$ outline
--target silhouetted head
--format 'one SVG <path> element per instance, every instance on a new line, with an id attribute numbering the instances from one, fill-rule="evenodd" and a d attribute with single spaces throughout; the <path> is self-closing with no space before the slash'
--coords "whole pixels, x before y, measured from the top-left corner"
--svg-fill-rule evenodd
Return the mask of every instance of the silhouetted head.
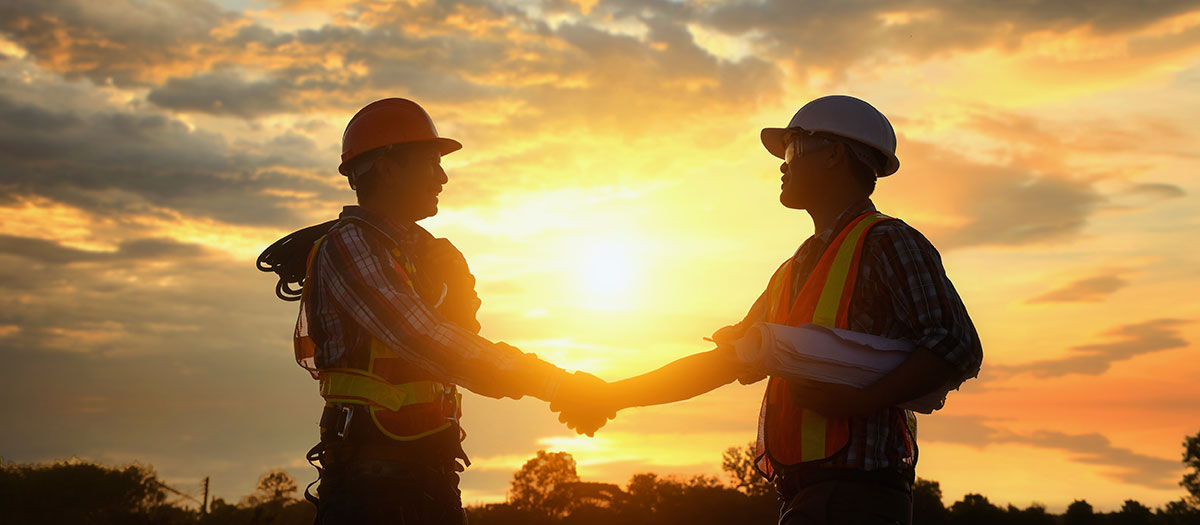
<path id="1" fill-rule="evenodd" d="M 886 117 L 864 101 L 853 97 L 834 95 L 813 100 L 797 111 L 786 128 L 764 128 L 761 133 L 761 140 L 769 152 L 785 161 L 780 166 L 782 182 L 780 200 L 783 205 L 795 209 L 809 209 L 812 205 L 836 196 L 847 196 L 865 198 L 873 193 L 877 178 L 893 174 L 899 167 L 899 161 L 895 154 L 896 136 Z"/>
<path id="2" fill-rule="evenodd" d="M 402 220 L 415 221 L 437 214 L 438 194 L 448 178 L 440 163 L 441 157 L 463 147 L 457 141 L 439 136 L 429 115 L 417 104 L 406 99 L 390 98 L 374 102 L 361 109 L 350 121 L 343 136 L 342 163 L 338 170 L 346 176 L 361 205 Z"/>

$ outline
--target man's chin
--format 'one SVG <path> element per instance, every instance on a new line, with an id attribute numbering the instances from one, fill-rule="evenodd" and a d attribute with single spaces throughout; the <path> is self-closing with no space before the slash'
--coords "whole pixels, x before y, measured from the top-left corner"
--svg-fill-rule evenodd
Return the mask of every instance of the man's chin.
<path id="1" fill-rule="evenodd" d="M 800 210 L 805 209 L 804 205 L 793 199 L 789 199 L 786 194 L 781 194 L 779 198 L 780 203 L 785 207 L 791 209 Z"/>

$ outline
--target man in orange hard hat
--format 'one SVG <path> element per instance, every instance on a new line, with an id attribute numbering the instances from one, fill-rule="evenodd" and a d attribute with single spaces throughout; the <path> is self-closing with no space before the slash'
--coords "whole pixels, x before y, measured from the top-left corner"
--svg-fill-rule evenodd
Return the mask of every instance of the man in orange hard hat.
<path id="1" fill-rule="evenodd" d="M 769 152 L 782 160 L 780 202 L 787 208 L 805 210 L 813 220 L 815 232 L 783 263 L 742 321 L 715 332 L 716 349 L 680 359 L 653 372 L 557 399 L 563 420 L 577 430 L 592 432 L 620 409 L 688 399 L 738 379 L 746 385 L 767 377 L 749 372 L 736 355 L 735 347 L 758 348 L 762 343 L 756 324 L 817 325 L 909 341 L 916 347 L 905 362 L 866 388 L 770 377 L 760 413 L 756 465 L 761 474 L 774 482 L 781 500 L 780 524 L 911 523 L 912 489 L 917 458 L 916 423 L 913 413 L 897 406 L 976 376 L 983 358 L 978 336 L 961 300 L 946 275 L 937 250 L 912 226 L 877 212 L 870 199 L 878 178 L 897 172 L 896 135 L 885 116 L 860 98 L 836 95 L 815 99 L 801 108 L 785 128 L 763 128 L 760 139 Z"/>
<path id="2" fill-rule="evenodd" d="M 464 521 L 457 475 L 469 462 L 461 446 L 459 385 L 491 398 L 532 396 L 550 402 L 558 392 L 594 388 L 604 382 L 583 373 L 572 374 L 513 347 L 480 337 L 476 313 L 480 305 L 465 258 L 448 240 L 436 238 L 415 223 L 438 212 L 438 194 L 449 179 L 440 164 L 441 157 L 462 148 L 459 142 L 439 136 L 429 115 L 415 102 L 391 97 L 365 106 L 350 120 L 343 137 L 342 163 L 339 168 L 357 194 L 358 206 L 346 206 L 337 221 L 300 231 L 272 246 L 259 260 L 274 260 L 291 247 L 291 268 L 269 268 L 281 273 L 280 291 L 290 291 L 285 280 L 302 284 L 295 338 L 296 360 L 318 380 L 325 407 L 320 422 L 320 442 L 309 454 L 310 461 L 319 461 L 319 494 L 317 523 L 353 523 L 458 524 Z"/>

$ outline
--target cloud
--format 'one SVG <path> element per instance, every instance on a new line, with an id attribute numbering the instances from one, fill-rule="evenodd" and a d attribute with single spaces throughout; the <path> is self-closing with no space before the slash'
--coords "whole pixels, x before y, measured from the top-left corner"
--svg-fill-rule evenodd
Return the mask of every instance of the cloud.
<path id="1" fill-rule="evenodd" d="M 1153 157 L 1184 159 L 1194 158 L 1196 154 L 1186 147 L 1194 142 L 1194 136 L 1169 120 L 1140 116 L 1118 120 L 1087 117 L 1058 122 L 1025 114 L 989 108 L 983 111 L 971 110 L 965 128 L 984 134 L 997 147 L 999 153 L 1015 164 L 1047 172 L 1081 171 L 1085 173 L 1105 175 L 1120 172 L 1109 165 L 1099 169 L 1092 161 L 1098 156 L 1108 156 L 1129 150 L 1129 144 L 1141 144 L 1137 150 L 1142 159 Z M 1178 194 L 1182 189 L 1170 184 L 1151 182 L 1132 185 L 1128 193 L 1146 193 L 1167 197 Z"/>
<path id="2" fill-rule="evenodd" d="M 910 203 L 918 217 L 935 210 L 942 220 L 952 216 L 950 221 L 930 225 L 931 235 L 941 247 L 952 248 L 993 245 L 1012 246 L 1071 241 L 1078 236 L 1091 216 L 1105 200 L 1093 181 L 1052 173 L 1039 172 L 1016 163 L 994 164 L 974 161 L 953 151 L 913 139 L 906 139 L 901 157 L 904 166 L 897 176 L 912 180 L 892 189 L 886 180 L 880 183 L 880 194 L 898 197 Z"/>
<path id="3" fill-rule="evenodd" d="M 204 249 L 200 246 L 182 243 L 169 239 L 142 239 L 123 241 L 115 252 L 103 252 L 84 250 L 67 247 L 45 239 L 24 237 L 0 234 L 0 254 L 14 255 L 42 263 L 51 264 L 66 264 L 78 262 L 143 259 L 154 260 L 175 259 L 196 257 L 204 254 Z"/>
<path id="4" fill-rule="evenodd" d="M 1119 272 L 1106 275 L 1099 275 L 1076 280 L 1027 301 L 1032 304 L 1051 302 L 1098 302 L 1103 300 L 1113 293 L 1129 284 L 1128 280 L 1122 277 Z"/>
<path id="5" fill-rule="evenodd" d="M 621 15 L 626 22 L 644 27 L 644 35 L 622 34 L 604 14 L 576 15 L 555 24 L 546 23 L 541 10 L 526 11 L 497 2 L 394 4 L 348 9 L 334 24 L 281 33 L 201 2 L 194 9 L 205 13 L 182 25 L 167 43 L 162 32 L 143 24 L 145 15 L 117 24 L 110 13 L 97 9 L 73 9 L 30 2 L 8 7 L 9 24 L 1 27 L 43 67 L 69 76 L 84 76 L 100 86 L 112 81 L 118 86 L 149 87 L 148 102 L 174 110 L 249 117 L 321 109 L 350 112 L 376 97 L 402 95 L 434 107 L 442 103 L 530 104 L 538 121 L 599 124 L 618 123 L 626 132 L 636 132 L 650 122 L 647 111 L 684 116 L 696 114 L 695 108 L 747 108 L 745 104 L 778 95 L 782 77 L 777 66 L 751 55 L 735 62 L 718 60 L 696 44 L 683 19 L 670 19 L 667 5 L 648 6 L 644 12 Z M 37 35 L 88 33 L 87 43 L 73 40 L 48 42 Z M 155 12 L 168 23 L 186 8 L 169 2 Z M 466 124 L 495 117 L 476 113 Z M 112 8 L 117 13 L 132 7 L 120 3 Z"/>
<path id="6" fill-rule="evenodd" d="M 1196 5 L 1185 0 L 1157 3 L 1151 7 L 1110 0 L 1098 4 L 1087 2 L 1045 2 L 980 4 L 957 2 L 924 3 L 919 5 L 903 1 L 877 2 L 866 8 L 857 4 L 817 4 L 770 0 L 766 1 L 742 0 L 697 8 L 697 17 L 712 26 L 734 35 L 757 31 L 767 48 L 783 54 L 803 55 L 807 61 L 825 65 L 846 63 L 848 57 L 866 55 L 890 48 L 913 57 L 925 57 L 957 49 L 968 50 L 986 46 L 1014 49 L 1029 35 L 1045 32 L 1067 33 L 1073 30 L 1085 29 L 1101 33 L 1119 33 L 1130 32 L 1194 10 Z M 845 39 L 845 34 L 855 34 L 855 39 Z"/>
<path id="7" fill-rule="evenodd" d="M 1178 487 L 1179 474 L 1182 468 L 1178 460 L 1146 455 L 1124 448 L 1114 446 L 1108 438 L 1099 433 L 1072 434 L 1054 431 L 1041 430 L 1030 433 L 1018 433 L 1007 430 L 1003 421 L 976 416 L 940 416 L 920 419 L 920 428 L 923 440 L 930 442 L 956 443 L 981 448 L 991 445 L 1011 443 L 1064 452 L 1075 462 L 1106 467 L 1106 476 L 1116 481 L 1155 489 L 1168 490 Z"/>
<path id="8" fill-rule="evenodd" d="M 146 86 L 162 78 L 161 70 L 180 67 L 195 57 L 197 45 L 207 43 L 213 30 L 237 17 L 222 11 L 214 4 L 203 0 L 172 0 L 149 2 L 118 0 L 101 3 L 78 0 L 47 2 L 36 0 L 5 1 L 0 8 L 0 32 L 9 35 L 42 64 L 70 78 L 84 77 L 100 85 L 111 82 L 119 86 Z"/>
<path id="9" fill-rule="evenodd" d="M 291 86 L 277 79 L 265 82 L 248 82 L 239 76 L 231 74 L 202 74 L 185 78 L 171 78 L 162 86 L 151 90 L 147 96 L 148 101 L 162 107 L 183 111 L 196 111 L 220 115 L 229 114 L 248 118 L 280 112 L 289 107 L 287 100 L 292 94 Z"/>
<path id="10" fill-rule="evenodd" d="M 283 135 L 264 142 L 269 147 L 260 152 L 254 145 L 231 144 L 215 133 L 191 130 L 182 121 L 157 113 L 132 110 L 91 112 L 55 111 L 35 104 L 18 102 L 0 93 L 0 158 L 8 167 L 0 177 L 0 200 L 10 201 L 19 196 L 40 196 L 96 212 L 116 214 L 155 214 L 167 210 L 239 224 L 291 226 L 306 220 L 296 212 L 296 195 L 310 194 L 309 202 L 321 203 L 338 200 L 336 175 L 320 178 L 312 140 L 296 135 Z"/>
<path id="11" fill-rule="evenodd" d="M 1143 183 L 1134 185 L 1127 190 L 1129 194 L 1138 195 L 1159 199 L 1171 199 L 1183 197 L 1187 195 L 1186 191 L 1182 188 L 1176 185 L 1163 183 Z"/>
<path id="12" fill-rule="evenodd" d="M 1115 363 L 1141 355 L 1167 350 L 1186 347 L 1190 344 L 1181 334 L 1181 327 L 1192 322 L 1187 320 L 1163 318 L 1116 327 L 1104 333 L 1111 341 L 1077 346 L 1065 357 L 1035 361 L 1017 365 L 995 365 L 989 368 L 989 374 L 998 377 L 1029 373 L 1041 378 L 1062 376 L 1070 374 L 1101 375 Z"/>

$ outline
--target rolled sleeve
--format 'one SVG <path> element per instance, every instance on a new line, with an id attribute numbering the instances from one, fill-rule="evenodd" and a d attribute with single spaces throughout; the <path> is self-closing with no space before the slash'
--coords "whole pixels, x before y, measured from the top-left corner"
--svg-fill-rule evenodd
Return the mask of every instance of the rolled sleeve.
<path id="1" fill-rule="evenodd" d="M 882 271 L 887 282 L 891 283 L 888 290 L 894 311 L 899 319 L 908 325 L 916 346 L 926 349 L 941 357 L 958 372 L 960 382 L 978 375 L 982 361 L 982 347 L 975 328 L 960 297 L 946 274 L 940 255 L 932 244 L 916 230 L 900 221 L 891 221 L 873 229 L 871 241 L 877 244 L 870 252 L 875 259 L 875 266 Z"/>

